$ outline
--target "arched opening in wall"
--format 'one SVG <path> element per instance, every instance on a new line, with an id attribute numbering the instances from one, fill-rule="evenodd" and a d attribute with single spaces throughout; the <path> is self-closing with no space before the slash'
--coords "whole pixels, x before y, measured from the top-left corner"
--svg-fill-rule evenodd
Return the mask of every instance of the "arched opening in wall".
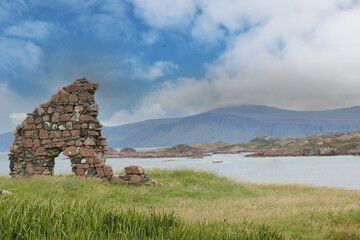
<path id="1" fill-rule="evenodd" d="M 60 153 L 54 160 L 54 175 L 68 175 L 73 173 L 72 171 L 71 162 L 70 158 L 67 156 L 62 153 L 64 152 L 60 152 Z"/>

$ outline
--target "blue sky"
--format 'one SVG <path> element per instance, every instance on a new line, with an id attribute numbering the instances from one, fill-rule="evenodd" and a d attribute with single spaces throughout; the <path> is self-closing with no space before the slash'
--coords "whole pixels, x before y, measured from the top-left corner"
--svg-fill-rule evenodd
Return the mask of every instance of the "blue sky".
<path id="1" fill-rule="evenodd" d="M 0 97 L 1 124 L 0 132 L 11 131 L 22 119 L 24 114 L 43 102 L 47 101 L 55 91 L 81 77 L 86 77 L 91 81 L 100 82 L 100 88 L 95 97 L 100 106 L 100 120 L 106 125 L 118 125 L 152 118 L 175 117 L 198 113 L 219 106 L 238 104 L 263 104 L 299 110 L 324 109 L 360 105 L 360 27 L 360 6 L 358 1 L 344 0 L 291 1 L 287 0 L 262 1 L 204 0 L 102 0 L 54 0 L 50 1 L 32 0 L 1 0 L 0 5 Z"/>

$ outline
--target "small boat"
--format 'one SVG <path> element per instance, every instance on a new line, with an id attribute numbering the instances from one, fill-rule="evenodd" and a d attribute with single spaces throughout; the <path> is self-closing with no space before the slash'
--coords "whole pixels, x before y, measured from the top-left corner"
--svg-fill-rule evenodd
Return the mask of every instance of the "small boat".
<path id="1" fill-rule="evenodd" d="M 218 160 L 212 160 L 212 163 L 222 163 L 224 161 Z"/>

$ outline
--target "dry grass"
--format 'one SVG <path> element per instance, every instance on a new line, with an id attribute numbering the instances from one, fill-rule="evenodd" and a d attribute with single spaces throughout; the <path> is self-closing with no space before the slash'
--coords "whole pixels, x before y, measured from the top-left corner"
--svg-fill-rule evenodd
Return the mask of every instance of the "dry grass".
<path id="1" fill-rule="evenodd" d="M 175 211 L 176 215 L 189 221 L 199 221 L 209 223 L 216 221 L 225 221 L 229 223 L 238 225 L 244 222 L 253 223 L 254 229 L 263 224 L 283 234 L 288 238 L 303 239 L 360 239 L 360 191 L 349 190 L 325 187 L 315 187 L 307 185 L 260 184 L 240 183 L 224 178 L 218 177 L 212 174 L 187 170 L 166 171 L 162 170 L 152 170 L 149 175 L 164 183 L 164 187 L 128 186 L 105 184 L 95 180 L 78 180 L 74 177 L 56 177 L 50 178 L 40 177 L 29 180 L 10 180 L 6 178 L 1 178 L 0 189 L 14 189 L 17 194 L 35 194 L 48 199 L 55 195 L 65 199 L 92 199 L 112 207 L 117 206 L 127 206 L 134 207 L 141 211 L 158 210 Z"/>

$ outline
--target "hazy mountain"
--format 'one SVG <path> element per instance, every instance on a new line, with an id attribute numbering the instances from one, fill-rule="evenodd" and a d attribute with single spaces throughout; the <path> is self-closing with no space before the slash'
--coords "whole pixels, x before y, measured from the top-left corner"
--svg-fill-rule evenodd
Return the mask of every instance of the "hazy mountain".
<path id="1" fill-rule="evenodd" d="M 127 146 L 134 147 L 170 146 L 182 143 L 187 144 L 192 144 L 206 142 L 226 141 L 232 143 L 246 142 L 260 135 L 270 136 L 280 138 L 294 137 L 299 138 L 326 132 L 337 131 L 342 132 L 360 129 L 360 107 L 355 107 L 323 111 L 294 111 L 265 106 L 251 105 L 236 106 L 220 108 L 207 112 L 183 118 L 151 120 L 137 123 L 108 128 L 104 128 L 104 135 L 108 136 L 110 146 L 121 147 Z"/>
<path id="2" fill-rule="evenodd" d="M 178 144 L 191 144 L 207 142 L 225 141 L 231 143 L 235 143 L 246 142 L 260 135 L 282 138 L 293 137 L 299 138 L 326 132 L 337 131 L 342 132 L 354 130 L 360 130 L 360 106 L 324 111 L 294 111 L 265 106 L 251 105 L 236 106 L 220 108 L 214 110 L 199 114 L 182 118 L 156 119 L 144 121 L 136 123 L 113 127 L 103 127 L 103 135 L 108 137 L 108 142 L 110 147 L 137 147 L 172 146 Z M 0 150 L 7 150 L 13 139 L 12 133 L 0 134 Z"/>

